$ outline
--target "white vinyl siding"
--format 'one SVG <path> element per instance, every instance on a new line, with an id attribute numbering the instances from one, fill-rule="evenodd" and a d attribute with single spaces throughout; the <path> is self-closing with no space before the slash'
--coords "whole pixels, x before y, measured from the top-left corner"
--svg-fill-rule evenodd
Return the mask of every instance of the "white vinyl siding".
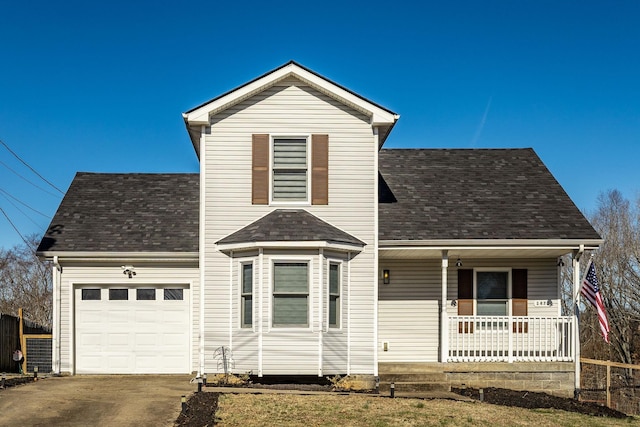
<path id="1" fill-rule="evenodd" d="M 272 192 L 272 200 L 278 202 L 306 202 L 308 198 L 308 146 L 307 139 L 299 138 L 273 138 Z"/>
<path id="2" fill-rule="evenodd" d="M 203 248 L 205 285 L 205 354 L 211 354 L 221 345 L 232 346 L 236 371 L 260 374 L 259 366 L 262 359 L 262 374 L 318 374 L 320 329 L 329 331 L 323 333 L 323 374 L 347 373 L 347 359 L 351 373 L 372 374 L 374 369 L 374 328 L 375 238 L 376 180 L 375 157 L 377 149 L 369 118 L 294 78 L 289 78 L 211 117 L 211 127 L 205 136 L 206 176 L 204 180 L 205 240 Z M 238 321 L 241 299 L 239 295 L 237 261 L 231 265 L 228 254 L 221 253 L 214 243 L 274 210 L 274 205 L 251 205 L 252 134 L 266 134 L 276 137 L 298 137 L 320 134 L 329 135 L 329 205 L 304 205 L 308 212 L 364 241 L 367 245 L 362 253 L 354 253 L 350 263 L 351 299 L 355 303 L 350 307 L 351 319 L 347 319 L 347 291 L 341 295 L 342 305 L 341 329 L 327 327 L 328 316 L 323 314 L 324 325 L 320 325 L 319 314 L 320 292 L 324 292 L 321 304 L 327 305 L 326 286 L 321 290 L 317 251 L 281 251 L 265 250 L 261 273 L 258 264 L 259 255 L 254 252 L 254 328 L 240 328 Z M 311 256 L 309 290 L 309 325 L 305 328 L 276 328 L 272 326 L 272 261 L 287 259 L 289 255 Z M 217 372 L 217 362 L 209 357 L 205 357 L 205 372 Z M 347 266 L 342 263 L 343 290 L 346 286 Z M 351 344 L 347 345 L 346 325 L 350 325 Z M 327 283 L 326 264 L 322 280 Z"/>

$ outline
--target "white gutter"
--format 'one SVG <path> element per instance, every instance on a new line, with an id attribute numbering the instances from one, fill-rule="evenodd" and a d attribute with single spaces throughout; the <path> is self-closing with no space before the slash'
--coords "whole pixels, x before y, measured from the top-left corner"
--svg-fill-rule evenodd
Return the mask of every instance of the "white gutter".
<path id="1" fill-rule="evenodd" d="M 94 260 L 98 259 L 113 260 L 129 260 L 133 259 L 141 261 L 171 260 L 180 261 L 197 261 L 199 256 L 199 252 L 106 252 L 74 251 L 53 251 L 51 252 L 39 252 L 37 255 L 49 259 L 57 257 L 66 260 Z"/>
<path id="2" fill-rule="evenodd" d="M 583 245 L 587 249 L 590 247 L 597 247 L 603 243 L 603 239 L 485 239 L 445 239 L 441 240 L 379 240 L 379 249 L 390 249 L 397 248 L 404 249 L 408 248 L 415 249 L 466 249 L 494 247 L 511 249 L 512 248 L 524 248 L 547 249 L 565 248 L 576 249 Z"/>

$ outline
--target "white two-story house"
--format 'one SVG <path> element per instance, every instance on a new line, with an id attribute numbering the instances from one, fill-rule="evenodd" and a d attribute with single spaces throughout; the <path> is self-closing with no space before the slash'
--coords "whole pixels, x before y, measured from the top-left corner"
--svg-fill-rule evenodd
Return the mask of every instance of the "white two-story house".
<path id="1" fill-rule="evenodd" d="M 376 376 L 422 365 L 446 371 L 449 382 L 470 384 L 490 378 L 518 380 L 518 373 L 544 372 L 533 389 L 574 389 L 578 347 L 575 318 L 561 315 L 558 257 L 571 253 L 578 275 L 581 254 L 600 245 L 601 239 L 532 150 L 383 149 L 399 115 L 292 61 L 182 114 L 200 164 L 200 174 L 77 174 L 38 249 L 39 255 L 53 260 L 54 306 L 53 367 L 57 373 L 212 373 L 224 370 L 261 376 L 358 374 Z"/>

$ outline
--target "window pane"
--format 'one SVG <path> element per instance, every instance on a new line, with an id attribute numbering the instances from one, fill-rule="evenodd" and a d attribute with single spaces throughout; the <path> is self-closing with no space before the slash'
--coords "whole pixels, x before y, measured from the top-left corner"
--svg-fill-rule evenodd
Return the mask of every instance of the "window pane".
<path id="1" fill-rule="evenodd" d="M 306 170 L 300 171 L 278 171 L 274 170 L 273 175 L 273 196 L 274 200 L 306 200 L 307 196 L 307 177 Z"/>
<path id="2" fill-rule="evenodd" d="M 274 139 L 274 168 L 291 168 L 296 169 L 301 168 L 306 169 L 307 165 L 306 143 L 306 139 Z"/>
<path id="3" fill-rule="evenodd" d="M 480 316 L 507 316 L 507 301 L 483 301 L 477 300 L 477 314 Z"/>
<path id="4" fill-rule="evenodd" d="M 308 321 L 307 316 L 307 295 L 303 296 L 274 296 L 273 325 L 291 325 L 306 326 Z"/>
<path id="5" fill-rule="evenodd" d="M 507 299 L 508 272 L 477 272 L 477 299 Z"/>
<path id="6" fill-rule="evenodd" d="M 252 325 L 252 296 L 246 296 L 242 298 L 242 326 L 247 327 Z"/>
<path id="7" fill-rule="evenodd" d="M 128 300 L 128 289 L 109 289 L 109 300 Z"/>
<path id="8" fill-rule="evenodd" d="M 307 263 L 276 263 L 274 266 L 274 293 L 292 292 L 299 293 L 308 293 L 308 275 L 307 271 L 308 267 Z"/>
<path id="9" fill-rule="evenodd" d="M 176 289 L 164 289 L 164 300 L 183 300 L 183 289 L 178 288 Z"/>
<path id="10" fill-rule="evenodd" d="M 329 292 L 332 294 L 338 294 L 340 286 L 339 273 L 339 264 L 330 264 L 329 275 L 329 280 L 330 288 Z"/>
<path id="11" fill-rule="evenodd" d="M 137 289 L 136 292 L 136 299 L 139 300 L 155 300 L 155 289 Z"/>
<path id="12" fill-rule="evenodd" d="M 335 296 L 331 296 L 329 300 L 329 325 L 332 326 L 336 326 L 338 325 L 339 317 L 339 313 L 338 309 L 339 305 L 339 297 Z"/>
<path id="13" fill-rule="evenodd" d="M 99 289 L 82 289 L 82 300 L 100 300 L 101 298 L 101 290 Z"/>
<path id="14" fill-rule="evenodd" d="M 253 268 L 253 264 L 243 264 L 242 269 L 242 293 L 252 293 L 252 285 L 253 277 L 252 279 Z"/>

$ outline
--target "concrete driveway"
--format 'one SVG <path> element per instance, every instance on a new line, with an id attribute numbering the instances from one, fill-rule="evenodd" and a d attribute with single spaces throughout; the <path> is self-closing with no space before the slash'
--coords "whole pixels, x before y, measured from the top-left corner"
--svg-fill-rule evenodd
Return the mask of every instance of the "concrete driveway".
<path id="1" fill-rule="evenodd" d="M 191 376 L 185 375 L 121 375 L 95 376 L 56 377 L 41 379 L 37 382 L 10 388 L 0 391 L 0 426 L 172 426 L 180 412 L 182 395 L 188 395 L 197 389 L 197 385 L 189 383 Z"/>

